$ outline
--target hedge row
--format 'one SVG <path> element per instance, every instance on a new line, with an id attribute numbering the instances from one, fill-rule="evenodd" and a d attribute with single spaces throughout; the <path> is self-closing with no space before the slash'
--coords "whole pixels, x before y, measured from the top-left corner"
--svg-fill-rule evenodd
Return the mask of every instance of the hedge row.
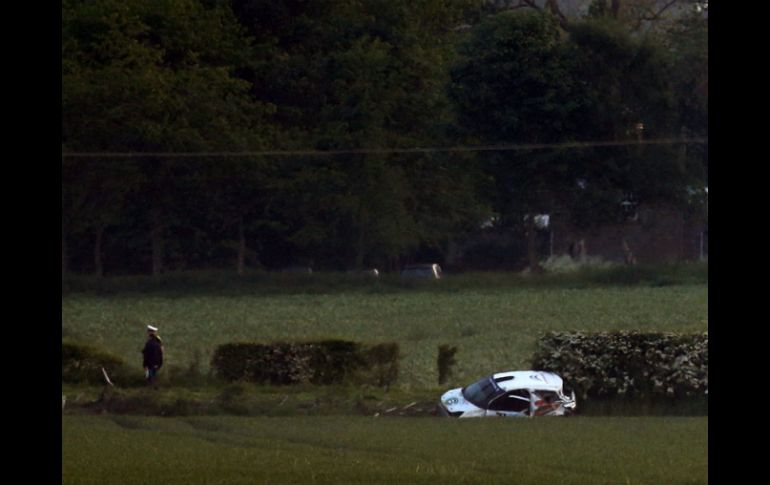
<path id="1" fill-rule="evenodd" d="M 123 360 L 104 351 L 91 346 L 70 342 L 62 341 L 62 381 L 72 383 L 88 383 L 92 384 L 105 383 L 102 368 L 112 377 L 126 374 L 126 367 Z"/>
<path id="2" fill-rule="evenodd" d="M 400 355 L 398 343 L 386 343 L 371 345 L 342 340 L 326 340 L 313 342 L 235 343 L 220 345 L 215 351 L 211 361 L 212 368 L 219 377 L 229 381 L 241 380 L 262 384 L 285 384 L 308 383 L 325 385 L 347 382 L 367 383 L 387 387 L 394 383 L 398 377 Z"/>
<path id="3" fill-rule="evenodd" d="M 616 396 L 645 397 L 665 396 L 672 397 L 708 396 L 708 333 L 694 334 L 619 332 L 597 333 L 563 332 L 550 332 L 541 337 L 532 363 L 533 368 L 557 372 L 582 398 Z"/>

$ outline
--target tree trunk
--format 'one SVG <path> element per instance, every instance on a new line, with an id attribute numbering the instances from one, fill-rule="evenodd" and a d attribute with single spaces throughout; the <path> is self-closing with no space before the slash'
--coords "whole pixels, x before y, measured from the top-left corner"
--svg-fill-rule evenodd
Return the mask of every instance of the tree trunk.
<path id="1" fill-rule="evenodd" d="M 534 217 L 531 213 L 527 219 L 526 227 L 528 259 L 530 272 L 535 273 L 542 273 L 543 270 L 539 263 L 537 255 L 536 227 L 534 221 Z"/>
<path id="2" fill-rule="evenodd" d="M 612 0 L 611 3 L 611 10 L 612 18 L 617 19 L 619 18 L 621 6 L 621 0 Z"/>
<path id="3" fill-rule="evenodd" d="M 95 276 L 99 278 L 103 277 L 102 248 L 102 241 L 103 237 L 104 229 L 103 227 L 98 227 L 95 233 L 94 256 L 95 272 Z"/>
<path id="4" fill-rule="evenodd" d="M 558 4 L 555 0 L 546 0 L 544 7 L 548 10 L 554 15 L 556 16 L 562 28 L 566 29 L 568 25 L 568 19 L 561 11 Z"/>
<path id="5" fill-rule="evenodd" d="M 152 217 L 152 227 L 150 232 L 152 253 L 152 276 L 159 276 L 163 271 L 163 252 L 164 248 L 163 233 L 163 226 L 161 220 L 161 216 L 159 211 L 154 211 Z"/>
<path id="6" fill-rule="evenodd" d="M 245 239 L 244 222 L 242 215 L 239 220 L 238 233 L 239 231 L 239 240 L 237 260 L 237 275 L 244 275 L 245 265 L 246 243 Z"/>

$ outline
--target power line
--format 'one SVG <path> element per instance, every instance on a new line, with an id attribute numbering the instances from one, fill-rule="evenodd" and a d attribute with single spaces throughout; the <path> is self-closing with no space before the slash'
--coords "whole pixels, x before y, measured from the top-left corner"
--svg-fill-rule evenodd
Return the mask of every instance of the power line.
<path id="1" fill-rule="evenodd" d="M 297 156 L 326 157 L 340 155 L 369 154 L 397 154 L 463 152 L 498 151 L 516 151 L 571 148 L 611 147 L 641 145 L 708 144 L 708 138 L 670 138 L 666 139 L 615 141 L 592 142 L 537 143 L 533 144 L 505 144 L 474 146 L 435 147 L 347 149 L 333 150 L 278 150 L 227 152 L 68 152 L 62 153 L 62 158 L 129 158 L 152 157 L 199 158 L 214 157 L 262 157 Z"/>

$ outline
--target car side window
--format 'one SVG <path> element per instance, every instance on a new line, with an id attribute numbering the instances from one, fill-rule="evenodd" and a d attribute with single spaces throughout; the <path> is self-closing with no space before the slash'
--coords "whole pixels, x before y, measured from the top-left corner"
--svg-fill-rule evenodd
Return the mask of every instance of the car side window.
<path id="1" fill-rule="evenodd" d="M 489 410 L 504 411 L 524 413 L 528 413 L 530 406 L 530 399 L 529 392 L 525 390 L 515 390 L 507 393 L 494 400 L 490 403 Z"/>

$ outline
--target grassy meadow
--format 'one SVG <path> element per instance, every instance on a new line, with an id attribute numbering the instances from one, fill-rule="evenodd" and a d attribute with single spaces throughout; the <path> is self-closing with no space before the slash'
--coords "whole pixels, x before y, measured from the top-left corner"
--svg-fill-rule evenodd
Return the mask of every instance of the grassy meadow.
<path id="1" fill-rule="evenodd" d="M 166 346 L 166 366 L 159 389 L 115 387 L 62 384 L 68 402 L 62 413 L 62 484 L 226 483 L 230 484 L 341 483 L 345 484 L 442 483 L 485 484 L 708 484 L 708 417 L 701 412 L 623 408 L 614 403 L 582 406 L 583 413 L 571 418 L 455 420 L 430 416 L 440 391 L 500 370 L 528 367 L 537 338 L 548 330 L 702 332 L 708 329 L 707 265 L 654 271 L 645 268 L 566 275 L 529 277 L 507 274 L 449 275 L 439 282 L 407 283 L 386 276 L 377 281 L 353 280 L 342 275 L 316 275 L 301 278 L 260 274 L 238 279 L 223 275 L 172 275 L 160 278 L 130 277 L 93 281 L 83 277 L 62 282 L 62 338 L 94 345 L 125 359 L 141 375 L 141 352 L 147 323 L 159 326 Z M 398 385 L 390 389 L 306 385 L 283 387 L 259 386 L 244 383 L 188 386 L 172 377 L 197 362 L 205 375 L 211 354 L 218 344 L 241 341 L 297 340 L 339 338 L 368 342 L 397 341 L 403 354 Z M 437 385 L 436 350 L 441 343 L 459 347 L 453 382 Z"/>
<path id="2" fill-rule="evenodd" d="M 415 388 L 435 387 L 437 382 L 436 356 L 438 344 L 449 344 L 459 347 L 455 377 L 459 384 L 495 371 L 527 367 L 539 335 L 549 330 L 575 330 L 590 331 L 625 330 L 691 332 L 708 330 L 707 281 L 653 279 L 609 284 L 599 278 L 524 278 L 517 275 L 449 275 L 443 280 L 421 284 L 399 284 L 390 280 L 349 282 L 339 276 L 267 281 L 257 278 L 232 286 L 211 281 L 198 285 L 175 282 L 144 287 L 132 280 L 103 282 L 101 291 L 71 290 L 62 293 L 62 336 L 75 341 L 93 344 L 119 356 L 140 371 L 145 324 L 158 325 L 166 347 L 167 368 L 186 367 L 198 360 L 205 373 L 211 355 L 216 346 L 225 342 L 338 338 L 369 342 L 397 341 L 403 355 L 398 385 Z"/>
<path id="3" fill-rule="evenodd" d="M 403 483 L 524 484 L 547 483 L 572 484 L 707 484 L 708 418 L 666 417 L 613 418 L 591 417 L 532 419 L 453 420 L 434 418 L 298 417 L 284 418 L 252 417 L 204 417 L 170 418 L 123 416 L 64 416 L 62 424 L 62 484 L 226 483 L 303 483 L 386 484 Z"/>

